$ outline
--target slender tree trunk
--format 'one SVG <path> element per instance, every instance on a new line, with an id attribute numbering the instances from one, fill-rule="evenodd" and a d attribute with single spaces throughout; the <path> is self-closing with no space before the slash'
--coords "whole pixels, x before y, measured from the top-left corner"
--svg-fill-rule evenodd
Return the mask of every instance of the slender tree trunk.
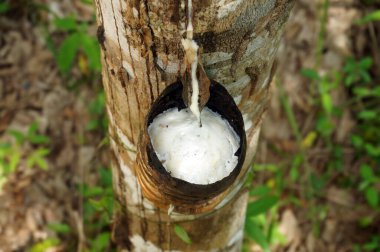
<path id="1" fill-rule="evenodd" d="M 235 101 L 242 113 L 244 119 L 247 138 L 247 149 L 246 160 L 238 179 L 223 196 L 223 200 L 210 211 L 195 215 L 172 212 L 169 216 L 167 211 L 160 210 L 144 197 L 136 173 L 136 153 L 146 116 L 152 103 L 166 87 L 177 80 L 185 72 L 184 53 L 181 43 L 187 23 L 187 0 L 143 0 L 95 0 L 96 4 L 98 25 L 98 38 L 102 48 L 103 80 L 107 103 L 110 139 L 113 154 L 113 169 L 114 189 L 119 205 L 115 212 L 113 236 L 120 249 L 131 251 L 239 251 L 242 242 L 245 212 L 248 195 L 242 186 L 256 149 L 262 116 L 267 105 L 269 84 L 275 70 L 274 61 L 276 50 L 279 44 L 282 29 L 292 5 L 293 0 L 193 0 L 193 12 L 194 38 L 200 46 L 201 58 L 208 77 L 224 85 Z M 174 225 L 179 225 L 185 229 L 192 241 L 191 245 L 185 243 L 174 232 Z"/>

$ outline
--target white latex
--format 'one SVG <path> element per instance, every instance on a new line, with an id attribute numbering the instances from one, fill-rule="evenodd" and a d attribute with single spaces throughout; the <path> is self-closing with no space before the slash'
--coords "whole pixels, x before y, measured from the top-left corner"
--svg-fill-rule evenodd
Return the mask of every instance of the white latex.
<path id="1" fill-rule="evenodd" d="M 201 113 L 202 127 L 199 127 L 199 123 L 196 117 L 187 109 L 183 109 L 179 112 L 177 108 L 170 109 L 158 115 L 148 127 L 148 131 L 152 144 L 159 159 L 165 168 L 173 177 L 181 179 L 194 184 L 209 184 L 220 180 L 229 175 L 237 165 L 238 159 L 234 154 L 239 147 L 240 139 L 228 122 L 218 114 L 205 107 Z"/>

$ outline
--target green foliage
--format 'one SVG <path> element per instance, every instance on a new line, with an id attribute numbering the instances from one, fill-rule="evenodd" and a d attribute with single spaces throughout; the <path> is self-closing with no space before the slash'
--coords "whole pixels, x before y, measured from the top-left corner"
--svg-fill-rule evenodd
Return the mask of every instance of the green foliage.
<path id="1" fill-rule="evenodd" d="M 377 185 L 380 183 L 380 177 L 376 168 L 380 159 L 380 145 L 378 141 L 380 134 L 379 130 L 380 124 L 379 116 L 380 114 L 380 108 L 378 100 L 377 100 L 380 94 L 380 87 L 371 84 L 372 80 L 369 71 L 373 64 L 372 59 L 367 57 L 357 61 L 351 58 L 348 59 L 344 68 L 345 76 L 345 83 L 353 92 L 355 96 L 352 102 L 352 108 L 358 112 L 354 114 L 357 121 L 361 122 L 358 127 L 355 133 L 351 135 L 351 142 L 357 153 L 357 154 L 366 156 L 371 159 L 365 163 L 362 163 L 360 167 L 360 177 L 359 190 L 363 192 L 364 197 L 369 205 L 375 209 L 379 209 L 379 198 L 380 193 Z"/>
<path id="2" fill-rule="evenodd" d="M 251 217 L 249 218 L 262 214 L 266 212 L 278 203 L 279 199 L 278 197 L 269 195 L 266 195 L 254 201 L 249 203 L 247 207 L 247 216 Z"/>
<path id="3" fill-rule="evenodd" d="M 74 15 L 62 18 L 57 18 L 54 20 L 54 24 L 57 30 L 66 34 L 57 51 L 56 55 L 57 65 L 62 74 L 68 74 L 79 54 L 78 63 L 79 69 L 84 73 L 90 71 L 95 72 L 99 72 L 101 67 L 100 60 L 100 48 L 96 39 L 88 35 L 88 27 L 87 23 L 77 21 Z"/>
<path id="4" fill-rule="evenodd" d="M 10 7 L 10 6 L 7 2 L 4 2 L 0 3 L 0 14 L 3 14 L 9 11 Z"/>
<path id="5" fill-rule="evenodd" d="M 50 143 L 50 138 L 44 135 L 38 133 L 38 124 L 34 121 L 29 127 L 26 133 L 19 131 L 10 129 L 6 132 L 13 137 L 15 141 L 11 143 L 8 142 L 4 143 L 0 143 L 0 191 L 7 178 L 11 173 L 15 171 L 22 161 L 25 160 L 25 163 L 28 168 L 36 167 L 44 170 L 48 170 L 48 165 L 46 160 L 46 156 L 51 152 L 46 146 Z M 34 145 L 34 149 L 24 152 L 24 145 L 29 144 Z"/>
<path id="6" fill-rule="evenodd" d="M 106 250 L 109 246 L 111 238 L 110 232 L 101 232 L 92 240 L 90 242 L 90 250 L 88 251 L 95 252 L 102 252 Z"/>
<path id="7" fill-rule="evenodd" d="M 376 236 L 372 236 L 371 240 L 363 245 L 364 252 L 365 251 L 380 251 L 380 236 L 374 235 Z"/>
<path id="8" fill-rule="evenodd" d="M 19 131 L 10 129 L 9 131 L 8 129 L 8 133 L 14 137 L 17 143 L 17 144 L 21 145 L 25 143 L 26 141 L 36 145 L 44 144 L 48 144 L 50 143 L 50 139 L 48 136 L 39 134 L 38 131 L 38 124 L 37 122 L 33 122 L 29 127 L 27 133 L 25 134 Z"/>
<path id="9" fill-rule="evenodd" d="M 362 18 L 356 21 L 357 24 L 361 25 L 371 22 L 376 21 L 380 21 L 380 10 L 375 10 L 377 11 L 374 11 L 366 15 Z"/>
<path id="10" fill-rule="evenodd" d="M 346 63 L 343 69 L 343 71 L 345 74 L 344 84 L 348 87 L 355 83 L 360 82 L 361 82 L 365 84 L 371 83 L 372 79 L 368 71 L 370 71 L 369 70 L 373 64 L 373 60 L 371 58 L 367 57 L 360 60 L 361 61 L 356 61 L 352 58 L 348 58 Z"/>
<path id="11" fill-rule="evenodd" d="M 366 164 L 362 164 L 360 168 L 361 182 L 359 186 L 359 190 L 364 192 L 365 197 L 369 205 L 374 208 L 378 208 L 379 206 L 379 200 L 380 194 L 378 190 L 376 189 L 376 185 L 380 183 L 380 176 L 377 176 L 374 172 L 373 168 L 370 166 Z"/>
<path id="12" fill-rule="evenodd" d="M 175 224 L 174 227 L 175 234 L 184 242 L 187 244 L 191 244 L 192 242 L 186 230 L 181 226 L 177 224 Z"/>
<path id="13" fill-rule="evenodd" d="M 285 243 L 285 238 L 278 230 L 278 223 L 275 221 L 278 216 L 278 208 L 280 201 L 280 197 L 278 195 L 282 190 L 284 176 L 283 169 L 279 166 L 271 164 L 267 164 L 265 165 L 254 165 L 253 171 L 258 172 L 268 172 L 273 174 L 275 178 L 274 180 L 271 179 L 267 181 L 266 185 L 259 185 L 256 187 L 250 187 L 249 194 L 251 199 L 247 206 L 245 226 L 245 230 L 246 238 L 255 242 L 265 251 L 270 251 L 270 245 L 275 244 L 281 244 Z"/>
<path id="14" fill-rule="evenodd" d="M 91 120 L 87 123 L 86 128 L 88 131 L 100 130 L 103 132 L 107 131 L 108 123 L 107 118 L 105 112 L 105 100 L 104 91 L 98 93 L 96 97 L 94 99 L 90 101 L 89 106 L 89 112 L 91 116 Z"/>
<path id="15" fill-rule="evenodd" d="M 49 154 L 50 150 L 45 148 L 36 148 L 38 149 L 34 150 L 28 155 L 26 163 L 27 163 L 27 167 L 32 168 L 33 166 L 37 166 L 42 169 L 45 170 L 49 169 L 48 168 L 47 161 L 46 163 L 45 157 Z"/>
<path id="16" fill-rule="evenodd" d="M 269 244 L 267 239 L 265 235 L 262 230 L 255 221 L 250 218 L 249 217 L 246 221 L 245 227 L 245 231 L 248 236 L 249 237 L 256 242 L 262 248 L 264 252 L 269 252 Z"/>
<path id="17" fill-rule="evenodd" d="M 72 231 L 69 225 L 62 223 L 51 223 L 47 225 L 48 228 L 53 231 L 60 234 L 67 234 L 71 232 Z"/>
<path id="18" fill-rule="evenodd" d="M 84 223 L 86 235 L 88 238 L 88 242 L 86 251 L 96 252 L 107 251 L 111 251 L 111 243 L 109 227 L 111 221 L 114 204 L 114 200 L 112 186 L 112 174 L 110 168 L 98 167 L 99 177 L 99 181 L 97 185 L 91 186 L 84 184 L 80 185 L 79 189 L 84 201 L 83 205 L 84 211 L 83 215 L 84 217 Z"/>
<path id="19" fill-rule="evenodd" d="M 57 246 L 61 243 L 60 242 L 57 238 L 50 238 L 46 239 L 33 245 L 29 251 L 30 252 L 43 252 L 47 251 L 52 248 Z"/>

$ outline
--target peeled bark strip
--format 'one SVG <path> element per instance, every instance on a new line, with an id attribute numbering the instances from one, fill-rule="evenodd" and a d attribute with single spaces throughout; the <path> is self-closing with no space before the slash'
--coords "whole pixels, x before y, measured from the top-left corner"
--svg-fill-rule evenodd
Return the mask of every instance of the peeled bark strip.
<path id="1" fill-rule="evenodd" d="M 273 62 L 280 39 L 282 28 L 288 16 L 293 0 L 219 0 L 193 1 L 193 15 L 194 37 L 200 48 L 202 62 L 208 77 L 224 85 L 235 101 L 243 115 L 247 140 L 246 160 L 236 181 L 222 201 L 209 212 L 196 215 L 173 213 L 158 210 L 142 193 L 141 187 L 136 175 L 136 154 L 147 114 L 153 102 L 166 87 L 181 78 L 185 72 L 184 54 L 181 42 L 186 30 L 186 17 L 187 1 L 96 0 L 98 27 L 98 37 L 102 47 L 103 81 L 108 109 L 110 141 L 114 154 L 112 165 L 113 169 L 114 190 L 120 206 L 115 215 L 113 236 L 120 249 L 131 251 L 238 251 L 242 242 L 245 211 L 248 195 L 241 187 L 255 152 L 262 115 L 267 105 L 269 84 L 274 72 Z M 192 241 L 191 245 L 184 243 L 174 232 L 174 224 L 179 224 L 186 230 Z"/>

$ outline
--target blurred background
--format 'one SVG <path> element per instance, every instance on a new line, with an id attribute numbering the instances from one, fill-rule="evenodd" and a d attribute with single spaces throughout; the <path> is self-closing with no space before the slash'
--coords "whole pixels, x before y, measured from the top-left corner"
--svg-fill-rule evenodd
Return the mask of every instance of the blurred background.
<path id="1" fill-rule="evenodd" d="M 244 245 L 244 251 L 380 251 L 380 37 L 380 0 L 297 0 L 288 21 L 278 53 L 277 73 L 271 85 L 272 95 L 263 123 L 258 150 L 247 185 L 250 191 L 251 199 L 247 209 Z M 0 251 L 114 251 L 115 247 L 110 238 L 113 200 L 107 136 L 107 121 L 104 108 L 104 96 L 101 84 L 100 50 L 96 38 L 96 22 L 92 0 L 1 0 L 0 5 Z"/>

